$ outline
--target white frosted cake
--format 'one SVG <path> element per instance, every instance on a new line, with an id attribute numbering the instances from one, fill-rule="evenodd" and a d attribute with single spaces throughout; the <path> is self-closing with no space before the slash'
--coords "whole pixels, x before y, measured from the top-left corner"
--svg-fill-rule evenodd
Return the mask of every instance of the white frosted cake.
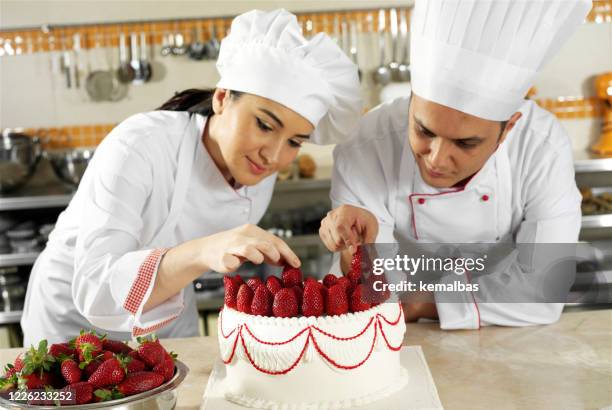
<path id="1" fill-rule="evenodd" d="M 363 311 L 338 315 L 329 315 L 314 317 L 266 317 L 240 312 L 226 305 L 221 311 L 218 324 L 218 333 L 221 356 L 226 366 L 226 375 L 224 385 L 226 399 L 243 406 L 265 409 L 331 409 L 348 408 L 366 404 L 388 396 L 404 387 L 408 380 L 407 371 L 400 366 L 400 350 L 406 329 L 402 308 L 399 303 L 382 303 Z"/>

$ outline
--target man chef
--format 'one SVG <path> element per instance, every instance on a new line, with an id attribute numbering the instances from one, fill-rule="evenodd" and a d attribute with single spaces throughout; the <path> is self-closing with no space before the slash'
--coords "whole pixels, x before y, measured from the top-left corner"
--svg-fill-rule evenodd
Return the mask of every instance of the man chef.
<path id="1" fill-rule="evenodd" d="M 341 266 L 346 273 L 356 246 L 365 243 L 439 242 L 452 243 L 573 243 L 577 242 L 581 221 L 581 197 L 575 183 L 571 144 L 567 134 L 555 117 L 524 97 L 538 73 L 583 21 L 591 7 L 589 0 L 487 0 L 416 0 L 411 30 L 412 94 L 376 108 L 363 117 L 355 138 L 335 147 L 331 197 L 334 208 L 321 223 L 320 236 L 330 251 L 342 251 Z M 519 326 L 550 323 L 559 319 L 563 303 L 481 303 L 478 295 L 466 291 L 460 303 L 442 303 L 440 294 L 432 292 L 419 297 L 417 302 L 405 304 L 406 320 L 424 318 L 439 319 L 442 329 L 475 329 L 485 325 Z M 497 277 L 482 280 L 481 293 L 521 280 L 521 267 L 515 264 Z"/>

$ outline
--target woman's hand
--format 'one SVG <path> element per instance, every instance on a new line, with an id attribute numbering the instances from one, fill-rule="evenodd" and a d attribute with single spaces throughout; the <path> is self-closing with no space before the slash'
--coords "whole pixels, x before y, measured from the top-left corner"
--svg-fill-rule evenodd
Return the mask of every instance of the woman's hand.
<path id="1" fill-rule="evenodd" d="M 209 269 L 222 273 L 232 272 L 238 269 L 244 262 L 249 261 L 255 264 L 268 263 L 266 264 L 281 265 L 287 264 L 298 268 L 301 263 L 299 259 L 286 243 L 278 237 L 252 224 L 247 224 L 230 230 L 218 233 L 202 239 L 200 256 L 203 265 Z"/>
<path id="2" fill-rule="evenodd" d="M 171 249 L 165 254 L 160 263 L 152 292 L 144 307 L 145 312 L 155 307 L 176 294 L 204 272 L 211 270 L 222 273 L 234 272 L 246 261 L 250 261 L 256 264 L 266 263 L 278 265 L 288 264 L 294 267 L 299 267 L 301 263 L 299 259 L 286 243 L 276 236 L 254 225 L 247 224 L 242 226 L 205 237 L 187 241 Z"/>
<path id="3" fill-rule="evenodd" d="M 327 213 L 327 215 L 321 222 L 319 233 L 321 239 L 327 248 L 332 252 L 348 250 L 351 254 L 355 252 L 357 248 L 360 244 L 373 243 L 377 237 L 378 231 L 378 222 L 375 216 L 370 212 L 362 208 L 349 205 L 343 205 Z"/>

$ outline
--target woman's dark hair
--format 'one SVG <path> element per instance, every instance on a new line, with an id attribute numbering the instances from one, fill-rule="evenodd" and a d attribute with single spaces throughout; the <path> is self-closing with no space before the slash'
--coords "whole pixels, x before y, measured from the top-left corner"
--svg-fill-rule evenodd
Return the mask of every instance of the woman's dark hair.
<path id="1" fill-rule="evenodd" d="M 157 110 L 178 111 L 185 111 L 191 113 L 197 113 L 206 116 L 210 116 L 214 114 L 212 105 L 212 101 L 215 90 L 213 89 L 188 89 L 177 93 L 171 98 L 159 107 Z M 237 99 L 244 93 L 236 91 L 230 91 L 231 97 Z"/>

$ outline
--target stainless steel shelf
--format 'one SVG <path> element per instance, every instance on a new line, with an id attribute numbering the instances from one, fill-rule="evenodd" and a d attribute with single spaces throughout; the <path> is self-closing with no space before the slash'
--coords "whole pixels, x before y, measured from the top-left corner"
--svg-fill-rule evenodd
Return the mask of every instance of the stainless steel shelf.
<path id="1" fill-rule="evenodd" d="M 603 215 L 588 215 L 582 217 L 582 229 L 605 228 L 612 228 L 612 214 L 605 214 Z"/>
<path id="2" fill-rule="evenodd" d="M 39 254 L 39 252 L 30 252 L 32 253 L 12 254 L 0 254 L 0 267 L 13 266 L 32 265 L 35 261 Z"/>
<path id="3" fill-rule="evenodd" d="M 298 179 L 294 180 L 280 181 L 276 183 L 274 191 L 276 193 L 294 192 L 312 190 L 316 190 L 329 189 L 331 185 L 331 179 Z"/>
<path id="4" fill-rule="evenodd" d="M 22 316 L 23 311 L 13 311 L 9 312 L 0 312 L 0 325 L 9 324 L 14 324 L 19 323 Z"/>
<path id="5" fill-rule="evenodd" d="M 588 151 L 575 151 L 574 154 L 574 164 L 576 173 L 587 172 L 612 172 L 612 157 L 605 157 L 599 156 Z"/>
<path id="6" fill-rule="evenodd" d="M 0 195 L 0 211 L 60 207 L 64 207 L 68 205 L 74 193 L 61 183 L 43 183 L 27 185 L 17 191 L 8 194 Z"/>

